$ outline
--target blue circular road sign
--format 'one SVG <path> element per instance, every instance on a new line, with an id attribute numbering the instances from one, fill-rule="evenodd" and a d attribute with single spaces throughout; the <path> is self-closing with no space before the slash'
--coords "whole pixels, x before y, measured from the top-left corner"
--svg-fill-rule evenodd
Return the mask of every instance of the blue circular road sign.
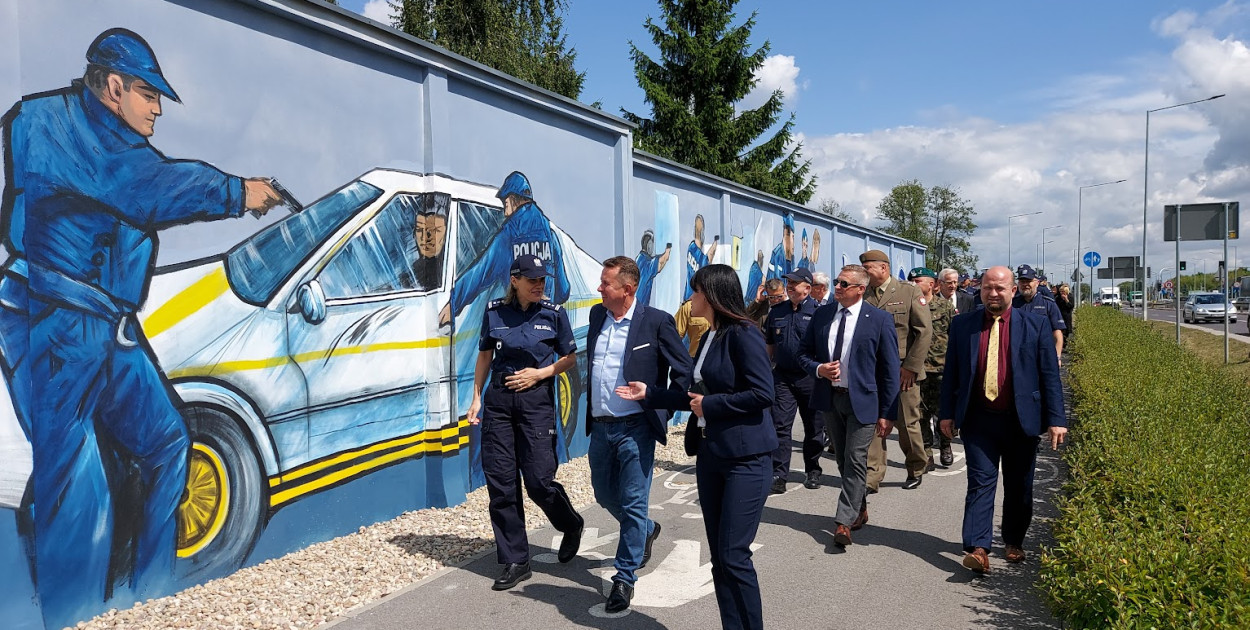
<path id="1" fill-rule="evenodd" d="M 1085 253 L 1083 260 L 1084 264 L 1091 267 L 1098 266 L 1101 261 L 1101 257 L 1099 253 L 1092 251 Z"/>

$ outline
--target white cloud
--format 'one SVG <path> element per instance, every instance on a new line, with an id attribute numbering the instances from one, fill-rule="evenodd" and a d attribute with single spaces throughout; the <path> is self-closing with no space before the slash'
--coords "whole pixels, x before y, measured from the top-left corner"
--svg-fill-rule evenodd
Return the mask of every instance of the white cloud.
<path id="1" fill-rule="evenodd" d="M 1145 110 L 1224 93 L 1226 98 L 1150 115 L 1149 235 L 1151 267 L 1171 266 L 1173 244 L 1162 244 L 1162 205 L 1220 200 L 1250 201 L 1250 72 L 1248 7 L 1230 2 L 1204 14 L 1181 11 L 1154 22 L 1155 34 L 1175 42 L 1170 56 L 1158 59 L 1163 64 L 1139 64 L 1123 74 L 1077 75 L 1027 95 L 1050 106 L 1050 113 L 1031 121 L 1008 124 L 947 111 L 926 126 L 887 128 L 864 133 L 805 137 L 804 154 L 811 159 L 819 187 L 814 199 L 835 198 L 843 209 L 875 226 L 875 207 L 895 184 L 916 178 L 926 185 L 955 185 L 978 211 L 972 245 L 983 266 L 1008 262 L 1008 216 L 1039 211 L 1044 214 L 1011 219 L 1012 263 L 1034 262 L 1043 227 L 1062 226 L 1046 230 L 1047 254 L 1052 270 L 1071 263 L 1075 244 L 1079 187 L 1124 178 L 1124 183 L 1085 189 L 1082 195 L 1082 250 L 1096 249 L 1104 256 L 1141 255 Z M 1182 252 L 1211 249 L 1219 244 L 1182 244 Z"/>
<path id="2" fill-rule="evenodd" d="M 755 108 L 764 103 L 775 90 L 781 90 L 785 96 L 785 106 L 792 110 L 799 99 L 799 91 L 807 86 L 805 80 L 802 84 L 798 80 L 800 69 L 795 63 L 795 57 L 786 55 L 773 55 L 766 58 L 755 75 L 756 85 L 739 104 L 739 109 L 744 110 Z"/>
<path id="3" fill-rule="evenodd" d="M 389 4 L 388 0 L 370 0 L 362 7 L 361 14 L 365 17 L 387 25 L 391 25 L 391 14 L 392 10 Z"/>

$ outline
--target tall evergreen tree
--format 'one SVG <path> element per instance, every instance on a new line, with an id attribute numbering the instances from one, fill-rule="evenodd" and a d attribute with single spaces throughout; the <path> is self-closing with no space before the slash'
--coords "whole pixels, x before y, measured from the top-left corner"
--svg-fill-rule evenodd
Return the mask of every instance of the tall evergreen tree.
<path id="1" fill-rule="evenodd" d="M 755 23 L 755 13 L 742 25 L 733 26 L 735 0 L 658 0 L 664 18 L 661 26 L 648 17 L 644 24 L 659 52 L 660 62 L 652 59 L 631 42 L 631 53 L 638 81 L 652 110 L 650 119 L 621 109 L 625 118 L 640 126 L 634 140 L 638 148 L 775 195 L 806 203 L 813 195 L 816 181 L 809 177 L 810 160 L 802 160 L 802 144 L 793 142 L 793 114 L 773 136 L 756 142 L 779 121 L 785 95 L 777 89 L 764 104 L 754 109 L 736 111 L 736 105 L 758 84 L 755 74 L 762 66 L 771 46 L 766 42 L 752 53 L 748 40 Z"/>
<path id="2" fill-rule="evenodd" d="M 513 76 L 573 99 L 579 98 L 585 75 L 575 69 L 576 50 L 566 48 L 562 14 L 567 7 L 567 0 L 391 0 L 392 22 L 396 28 Z"/>

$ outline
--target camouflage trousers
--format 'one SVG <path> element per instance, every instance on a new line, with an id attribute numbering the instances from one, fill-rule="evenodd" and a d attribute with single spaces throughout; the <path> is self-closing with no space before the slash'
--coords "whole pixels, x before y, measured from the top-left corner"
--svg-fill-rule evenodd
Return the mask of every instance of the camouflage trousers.
<path id="1" fill-rule="evenodd" d="M 930 449 L 948 446 L 951 442 L 937 428 L 942 378 L 942 372 L 926 372 L 926 378 L 919 382 L 921 393 L 921 428 L 925 446 Z"/>

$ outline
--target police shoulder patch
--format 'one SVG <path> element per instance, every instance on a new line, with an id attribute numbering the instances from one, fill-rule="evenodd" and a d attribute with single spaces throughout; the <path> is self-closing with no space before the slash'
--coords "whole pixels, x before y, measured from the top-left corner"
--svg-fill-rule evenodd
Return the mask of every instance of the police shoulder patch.
<path id="1" fill-rule="evenodd" d="M 493 309 L 503 305 L 508 301 L 502 298 L 492 300 L 488 303 L 487 308 L 489 309 Z"/>

